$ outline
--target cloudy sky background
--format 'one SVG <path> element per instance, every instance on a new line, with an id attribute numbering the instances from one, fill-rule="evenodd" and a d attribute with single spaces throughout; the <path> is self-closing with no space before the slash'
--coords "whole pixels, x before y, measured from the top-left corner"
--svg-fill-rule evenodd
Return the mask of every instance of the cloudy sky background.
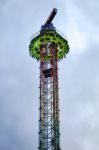
<path id="1" fill-rule="evenodd" d="M 62 150 L 99 150 L 99 41 L 99 1 L 97 0 L 26 0 L 0 0 L 0 150 L 37 150 L 38 144 L 38 122 L 39 116 L 38 112 L 39 102 L 38 98 L 39 96 L 39 63 L 32 59 L 29 55 L 28 50 L 28 46 L 32 35 L 40 30 L 40 26 L 45 22 L 52 9 L 55 7 L 59 10 L 53 22 L 57 29 L 66 35 L 68 39 L 70 47 L 70 52 L 67 56 L 67 59 L 65 59 L 59 63 L 59 71 L 60 105 L 61 113 L 60 111 L 61 129 L 61 146 Z"/>

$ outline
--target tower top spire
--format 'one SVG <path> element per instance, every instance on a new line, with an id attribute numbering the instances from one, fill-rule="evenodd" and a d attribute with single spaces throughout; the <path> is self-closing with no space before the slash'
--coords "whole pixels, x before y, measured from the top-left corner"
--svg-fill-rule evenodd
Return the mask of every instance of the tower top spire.
<path id="1" fill-rule="evenodd" d="M 53 20 L 55 16 L 57 13 L 57 9 L 55 7 L 50 14 L 48 18 L 45 23 L 46 24 L 50 24 Z"/>

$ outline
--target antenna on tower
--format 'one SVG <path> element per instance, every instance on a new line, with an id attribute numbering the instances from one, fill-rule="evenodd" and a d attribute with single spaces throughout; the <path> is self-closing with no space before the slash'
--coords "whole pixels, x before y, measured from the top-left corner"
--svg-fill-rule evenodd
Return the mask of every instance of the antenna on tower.
<path id="1" fill-rule="evenodd" d="M 50 24 L 53 20 L 55 16 L 57 13 L 57 9 L 55 7 L 50 14 L 46 22 L 44 23 L 46 24 Z"/>

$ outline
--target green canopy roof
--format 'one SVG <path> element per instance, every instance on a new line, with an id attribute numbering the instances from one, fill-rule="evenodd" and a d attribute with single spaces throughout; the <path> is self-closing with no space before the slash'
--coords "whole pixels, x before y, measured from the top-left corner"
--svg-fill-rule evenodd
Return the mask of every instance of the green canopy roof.
<path id="1" fill-rule="evenodd" d="M 57 34 L 56 30 L 48 30 L 44 31 L 45 32 L 39 34 L 31 40 L 29 47 L 29 51 L 30 55 L 31 56 L 39 61 L 40 59 L 40 46 L 43 44 L 45 44 L 49 42 L 51 43 L 55 43 L 57 46 L 58 51 L 57 55 L 57 59 L 60 60 L 65 57 L 68 52 L 69 52 L 69 48 L 68 41 L 64 38 L 58 33 Z M 44 57 L 45 60 L 49 60 L 50 58 L 50 52 L 48 55 Z"/>

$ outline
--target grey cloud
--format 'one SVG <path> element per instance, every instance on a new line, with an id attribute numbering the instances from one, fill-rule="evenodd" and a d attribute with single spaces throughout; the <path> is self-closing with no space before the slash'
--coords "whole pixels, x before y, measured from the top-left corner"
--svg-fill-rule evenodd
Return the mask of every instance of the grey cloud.
<path id="1" fill-rule="evenodd" d="M 61 100 L 61 119 L 63 122 L 63 124 L 61 124 L 61 128 L 65 130 L 63 131 L 62 129 L 62 140 L 63 140 L 62 144 L 66 142 L 64 141 L 67 140 L 67 146 L 69 150 L 71 150 L 74 146 L 74 149 L 79 148 L 83 150 L 88 150 L 92 149 L 92 150 L 96 149 L 98 150 L 99 148 L 99 144 L 98 146 L 99 140 L 98 141 L 99 127 L 99 122 L 98 118 L 99 114 L 99 104 L 98 100 L 99 94 L 99 78 L 98 80 L 99 73 L 98 69 L 99 63 L 98 59 L 99 55 L 98 47 L 99 47 L 96 43 L 92 43 L 92 45 L 88 47 L 88 48 L 85 53 L 82 53 L 82 55 L 77 55 L 75 60 L 73 62 L 73 56 L 68 56 L 67 60 L 65 61 L 64 59 L 63 65 L 60 64 L 61 70 L 63 70 L 65 74 L 61 73 L 60 76 Z M 61 78 L 65 78 L 65 82 L 61 80 L 63 79 Z M 63 116 L 62 115 L 65 114 L 65 117 Z M 64 69 L 64 65 L 65 67 L 65 72 Z"/>

